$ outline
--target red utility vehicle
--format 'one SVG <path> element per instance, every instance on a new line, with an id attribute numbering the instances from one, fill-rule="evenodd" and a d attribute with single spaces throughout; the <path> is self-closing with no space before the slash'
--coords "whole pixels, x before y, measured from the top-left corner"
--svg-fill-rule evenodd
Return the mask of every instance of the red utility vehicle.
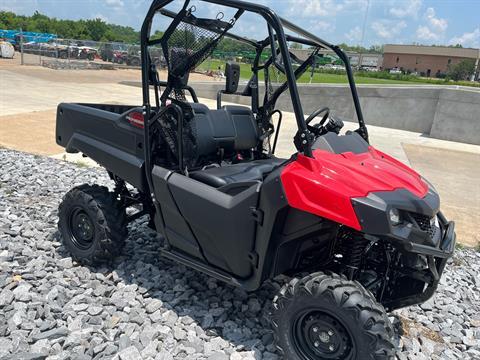
<path id="1" fill-rule="evenodd" d="M 164 238 L 161 254 L 232 285 L 254 292 L 265 281 L 283 273 L 292 279 L 275 297 L 270 317 L 279 348 L 287 359 L 389 359 L 394 357 L 393 330 L 386 311 L 423 302 L 432 296 L 455 245 L 454 223 L 447 221 L 439 209 L 439 196 L 433 186 L 413 170 L 370 145 L 348 57 L 342 50 L 280 17 L 267 7 L 236 0 L 207 0 L 199 3 L 211 6 L 197 9 L 186 0 L 176 12 L 164 7 L 171 6 L 172 0 L 154 0 L 146 17 L 141 34 L 141 54 L 143 85 L 143 104 L 139 106 L 87 104 L 59 104 L 57 118 L 56 142 L 70 152 L 81 152 L 106 168 L 116 185 L 114 193 L 96 185 L 84 185 L 67 192 L 59 209 L 59 226 L 65 245 L 76 259 L 90 264 L 108 260 L 121 253 L 127 234 L 127 224 L 144 215 L 149 217 L 151 226 Z M 305 119 L 297 80 L 312 67 L 321 49 L 330 49 L 344 62 L 359 125 L 357 131 L 341 133 L 343 122 L 324 104 Z M 218 94 L 218 108 L 213 110 L 198 102 L 195 92 L 188 84 L 189 73 L 209 56 L 224 37 L 249 44 L 256 53 L 250 81 L 238 92 L 240 66 L 230 63 L 225 66 L 226 88 Z M 283 107 L 288 100 L 299 128 L 293 140 L 297 150 L 289 159 L 276 158 L 275 153 L 282 116 L 276 102 L 282 96 Z M 263 20 L 266 37 L 254 41 L 233 33 L 244 16 L 257 15 L 259 34 Z M 162 48 L 168 71 L 168 81 L 160 81 L 149 49 L 158 46 Z M 223 93 L 249 98 L 251 106 L 221 105 Z M 158 16 L 167 18 L 169 22 L 161 38 L 154 36 L 153 20 Z M 312 50 L 302 60 L 289 50 L 288 42 L 295 42 Z M 219 6 L 218 16 L 211 17 L 212 3 Z M 127 217 L 126 208 L 133 206 L 140 210 Z"/>

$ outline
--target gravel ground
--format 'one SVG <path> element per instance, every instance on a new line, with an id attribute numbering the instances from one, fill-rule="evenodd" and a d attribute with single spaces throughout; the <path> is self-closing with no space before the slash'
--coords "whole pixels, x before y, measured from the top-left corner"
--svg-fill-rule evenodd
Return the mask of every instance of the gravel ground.
<path id="1" fill-rule="evenodd" d="M 256 293 L 250 294 L 223 284 L 158 256 L 159 240 L 142 220 L 132 224 L 124 255 L 108 268 L 87 268 L 74 263 L 62 247 L 57 230 L 57 207 L 62 195 L 72 187 L 84 183 L 110 184 L 104 171 L 64 163 L 56 160 L 0 149 L 0 359 L 98 359 L 102 358 L 139 359 L 208 359 L 212 360 L 277 359 L 272 334 L 262 317 L 283 279 L 266 284 Z M 459 250 L 448 266 L 434 299 L 422 305 L 395 312 L 391 318 L 398 330 L 399 359 L 480 359 L 480 295 L 477 289 L 480 284 L 480 254 L 470 250 Z"/>

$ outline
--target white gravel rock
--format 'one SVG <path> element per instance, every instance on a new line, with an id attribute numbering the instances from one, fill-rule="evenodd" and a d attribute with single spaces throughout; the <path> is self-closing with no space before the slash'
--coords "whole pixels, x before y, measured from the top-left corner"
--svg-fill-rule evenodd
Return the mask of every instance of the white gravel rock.
<path id="1" fill-rule="evenodd" d="M 140 219 L 129 227 L 130 233 L 123 256 L 115 260 L 111 267 L 87 268 L 75 263 L 62 246 L 57 229 L 57 207 L 64 194 L 73 187 L 85 183 L 113 186 L 104 170 L 80 167 L 52 159 L 0 149 L 0 358 L 25 359 L 108 359 L 132 360 L 141 359 L 170 360 L 176 359 L 233 360 L 278 359 L 271 331 L 263 318 L 279 285 L 275 283 L 268 283 L 251 295 L 158 256 L 161 240 L 147 226 L 145 219 Z M 480 359 L 480 254 L 471 250 L 457 250 L 454 259 L 449 262 L 435 296 L 424 304 L 396 311 L 391 316 L 397 329 L 400 359 Z"/>

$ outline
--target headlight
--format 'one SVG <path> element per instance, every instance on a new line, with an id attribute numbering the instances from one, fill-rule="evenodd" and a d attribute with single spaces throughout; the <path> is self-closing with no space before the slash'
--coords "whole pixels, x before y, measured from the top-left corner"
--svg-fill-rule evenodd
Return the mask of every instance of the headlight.
<path id="1" fill-rule="evenodd" d="M 399 225 L 401 222 L 400 214 L 399 210 L 395 208 L 391 208 L 389 211 L 389 219 L 392 225 Z"/>

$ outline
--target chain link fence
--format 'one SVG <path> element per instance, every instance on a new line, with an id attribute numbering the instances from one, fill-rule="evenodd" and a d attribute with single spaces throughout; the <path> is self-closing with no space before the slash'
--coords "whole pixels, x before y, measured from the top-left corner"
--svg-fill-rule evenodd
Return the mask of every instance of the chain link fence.
<path id="1" fill-rule="evenodd" d="M 66 39 L 60 39 L 56 38 L 46 41 L 42 38 L 37 39 L 30 37 L 27 42 L 20 38 L 14 45 L 23 65 L 37 65 L 54 68 L 105 68 L 117 66 L 130 67 L 140 67 L 141 62 L 140 53 L 140 47 L 137 45 L 126 44 L 122 43 L 98 42 L 86 40 Z"/>

